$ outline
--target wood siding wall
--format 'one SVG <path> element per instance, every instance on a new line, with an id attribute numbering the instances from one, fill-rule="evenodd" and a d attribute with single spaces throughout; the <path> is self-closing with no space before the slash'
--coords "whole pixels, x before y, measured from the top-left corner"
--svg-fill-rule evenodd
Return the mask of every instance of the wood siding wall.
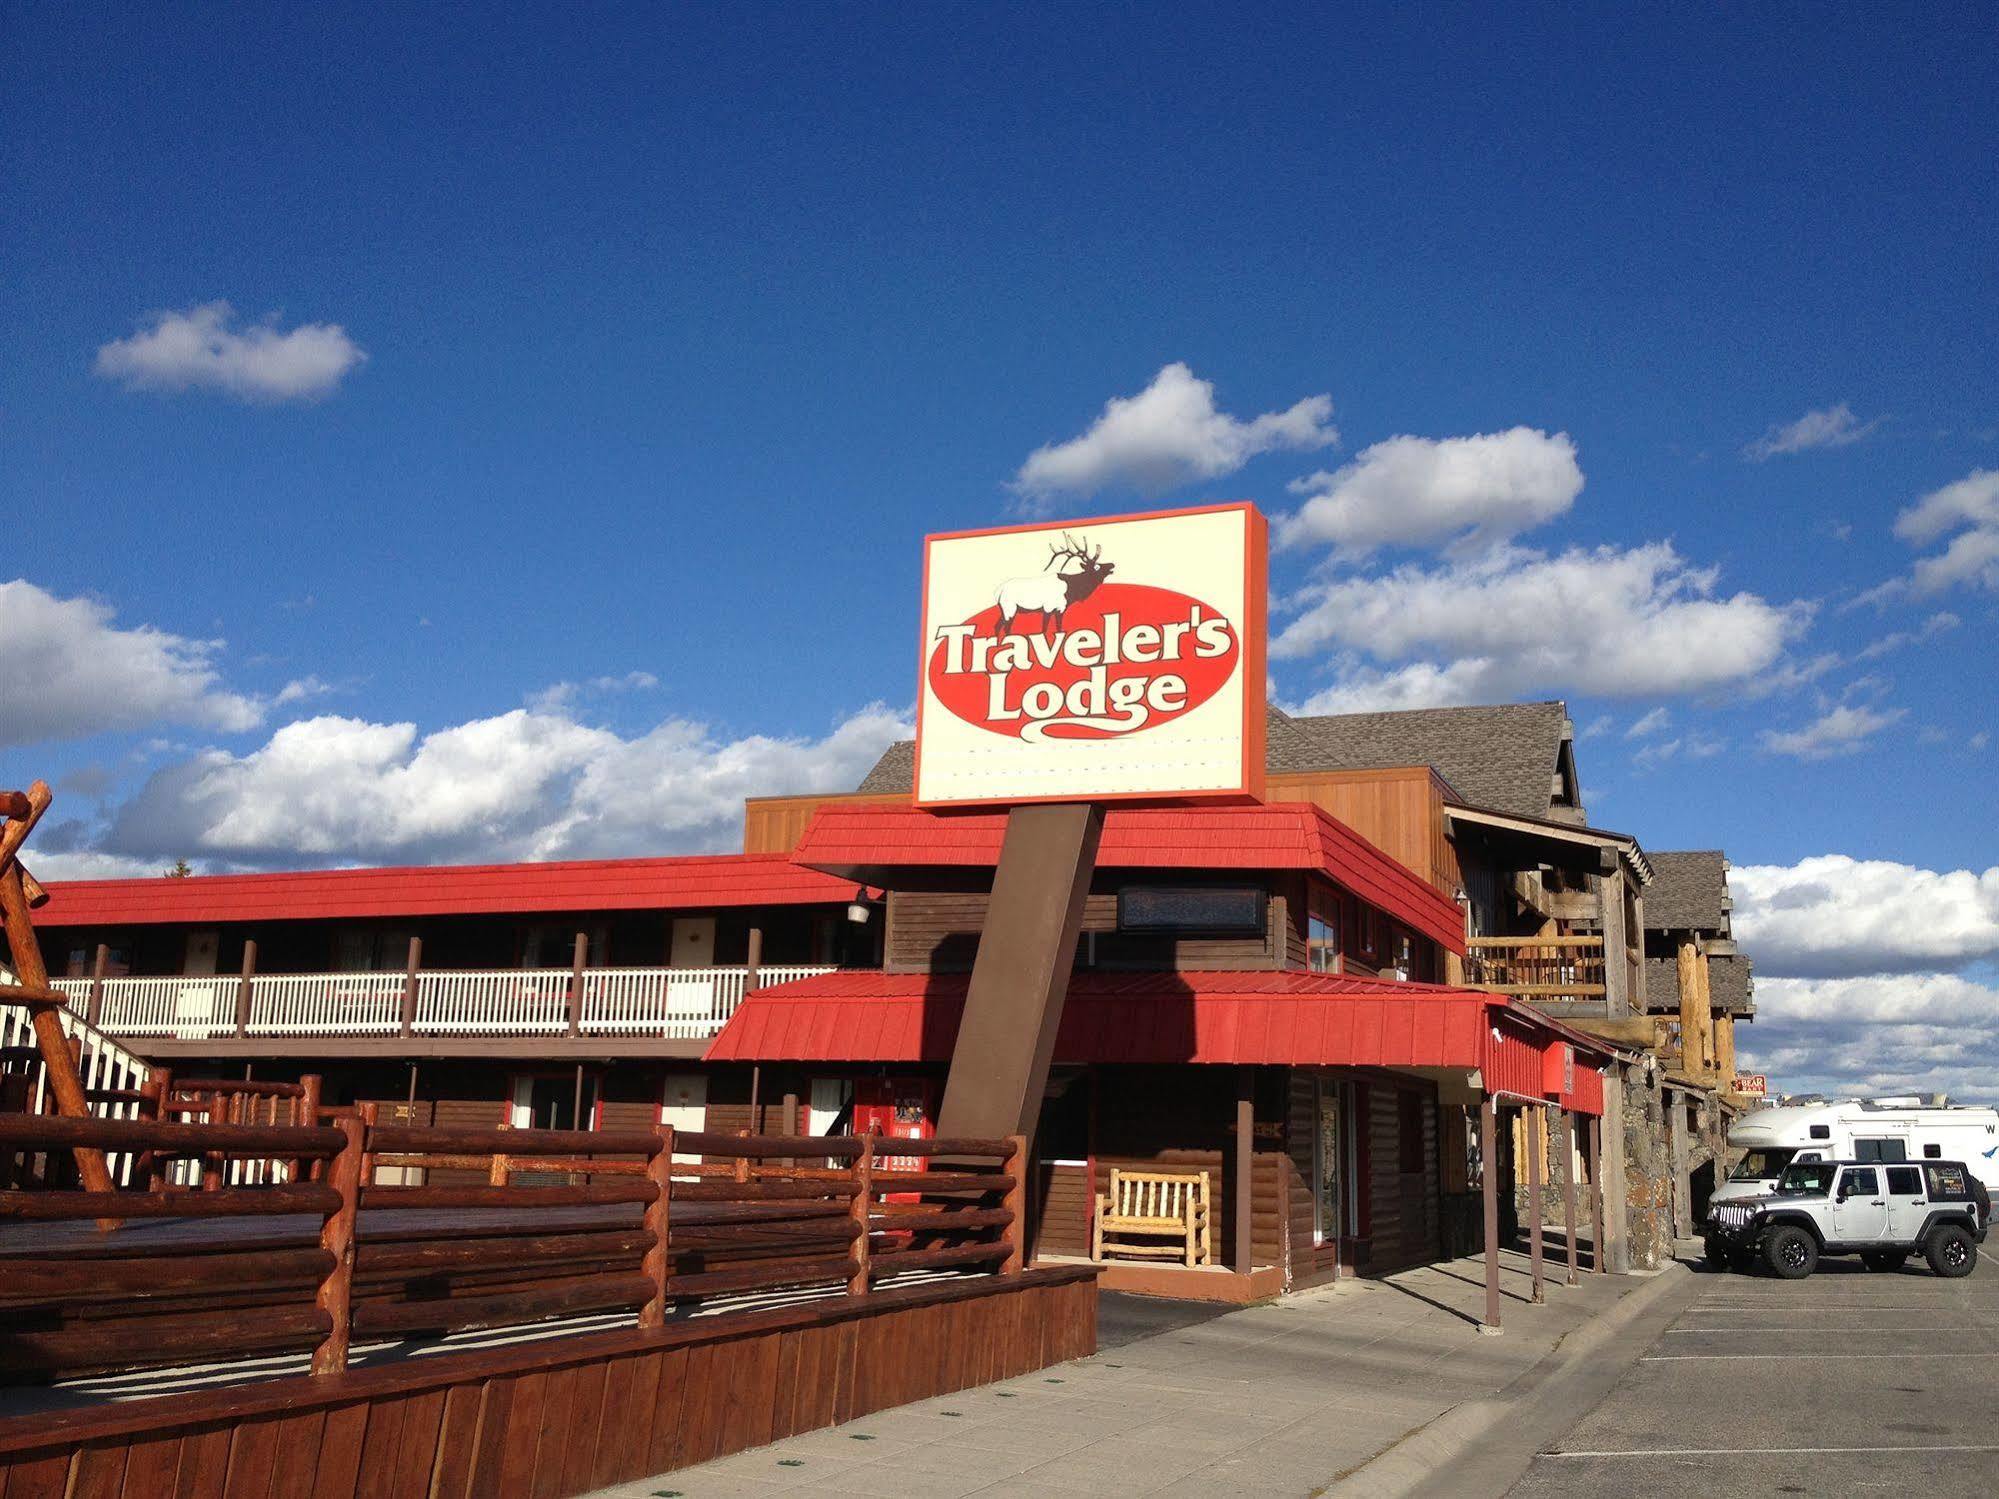
<path id="1" fill-rule="evenodd" d="M 1449 786 L 1427 766 L 1394 769 L 1283 773 L 1267 777 L 1266 802 L 1306 801 L 1314 803 L 1449 896 L 1459 885 L 1457 854 L 1447 835 L 1443 808 Z"/>
<path id="2" fill-rule="evenodd" d="M 796 848 L 813 816 L 820 806 L 830 804 L 853 806 L 882 805 L 908 806 L 911 798 L 906 794 L 849 794 L 750 798 L 745 801 L 743 853 L 752 854 L 790 853 Z"/>
<path id="3" fill-rule="evenodd" d="M 1071 1269 L 879 1293 L 864 1303 L 834 1302 L 676 1324 L 660 1332 L 603 1334 L 414 1360 L 327 1379 L 299 1378 L 0 1421 L 0 1488 L 10 1499 L 91 1495 L 111 1499 L 285 1494 L 347 1499 L 362 1495 L 521 1496 L 555 1499 L 655 1475 L 920 1399 L 1014 1376 L 1095 1352 L 1096 1291 L 1090 1273 Z"/>

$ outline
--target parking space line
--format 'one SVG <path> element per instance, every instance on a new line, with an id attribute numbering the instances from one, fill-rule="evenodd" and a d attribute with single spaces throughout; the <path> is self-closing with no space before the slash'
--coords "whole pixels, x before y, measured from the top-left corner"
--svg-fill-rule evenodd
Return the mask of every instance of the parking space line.
<path id="1" fill-rule="evenodd" d="M 1845 1326 L 1740 1326 L 1718 1327 L 1676 1327 L 1665 1330 L 1670 1334 L 1738 1333 L 1826 1333 L 1846 1335 L 1868 1335 L 1872 1334 L 1963 1331 L 1964 1323 L 1908 1326 L 1895 1326 L 1879 1328 L 1857 1328 Z"/>
<path id="2" fill-rule="evenodd" d="M 1881 1455 L 1947 1453 L 1980 1453 L 1999 1452 L 1999 1444 L 1939 1444 L 1927 1446 L 1772 1447 L 1640 1449 L 1624 1450 L 1560 1450 L 1541 1453 L 1537 1457 L 1565 1459 L 1652 1459 L 1670 1457 L 1849 1455 Z"/>
<path id="3" fill-rule="evenodd" d="M 1638 1363 L 1692 1363 L 1698 1359 L 1758 1359 L 1796 1363 L 1801 1359 L 1810 1359 L 1815 1363 L 1828 1363 L 1834 1359 L 1847 1363 L 1864 1359 L 1999 1359 L 1999 1353 L 1648 1353 Z"/>

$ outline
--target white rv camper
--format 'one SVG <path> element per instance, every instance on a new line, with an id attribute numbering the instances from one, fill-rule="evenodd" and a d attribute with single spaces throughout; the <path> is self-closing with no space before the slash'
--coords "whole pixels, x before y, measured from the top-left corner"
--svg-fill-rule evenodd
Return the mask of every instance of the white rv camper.
<path id="1" fill-rule="evenodd" d="M 1795 1161 L 1830 1160 L 1899 1162 L 1935 1159 L 1964 1161 L 1989 1189 L 1999 1188 L 1999 1109 L 1891 1097 L 1878 1100 L 1798 1103 L 1759 1109 L 1742 1117 L 1728 1133 L 1728 1145 L 1747 1152 L 1711 1196 L 1711 1203 L 1756 1196 L 1771 1191 L 1784 1169 Z"/>

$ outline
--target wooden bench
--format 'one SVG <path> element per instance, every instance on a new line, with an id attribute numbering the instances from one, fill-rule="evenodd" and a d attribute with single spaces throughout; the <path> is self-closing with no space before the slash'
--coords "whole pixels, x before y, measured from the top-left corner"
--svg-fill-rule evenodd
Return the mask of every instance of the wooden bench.
<path id="1" fill-rule="evenodd" d="M 1213 1263 L 1212 1224 L 1208 1172 L 1139 1171 L 1113 1167 L 1110 1171 L 1110 1192 L 1098 1195 L 1092 1233 L 1092 1260 L 1102 1262 L 1107 1256 L 1180 1259 L 1188 1267 Z"/>

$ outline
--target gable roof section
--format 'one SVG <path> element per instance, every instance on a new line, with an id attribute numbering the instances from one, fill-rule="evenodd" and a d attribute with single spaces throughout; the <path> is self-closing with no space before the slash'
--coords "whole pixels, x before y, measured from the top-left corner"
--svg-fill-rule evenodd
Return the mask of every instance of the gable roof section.
<path id="1" fill-rule="evenodd" d="M 1267 714 L 1267 770 L 1271 773 L 1382 769 L 1424 764 L 1433 767 L 1467 804 L 1519 815 L 1547 818 L 1554 809 L 1551 789 L 1569 724 L 1564 703 L 1552 702 L 1296 717 L 1272 707 Z M 910 793 L 913 784 L 914 744 L 906 741 L 890 745 L 857 789 L 872 793 Z"/>
<path id="2" fill-rule="evenodd" d="M 844 902 L 852 896 L 853 883 L 800 867 L 781 855 L 723 855 L 641 859 L 549 862 L 500 865 L 351 869 L 262 874 L 49 882 L 50 901 L 33 914 L 37 927 L 58 927 L 580 911 L 703 909 Z"/>
<path id="3" fill-rule="evenodd" d="M 1454 951 L 1464 951 L 1463 915 L 1456 903 L 1313 803 L 1281 803 L 1256 806 L 1222 806 L 1179 809 L 1114 807 L 1106 812 L 1096 863 L 1101 868 L 1205 870 L 1309 870 L 1322 873 L 1369 903 Z M 848 879 L 894 888 L 898 871 L 940 868 L 990 868 L 997 864 L 1006 823 L 1005 813 L 936 813 L 897 806 L 834 804 L 818 810 L 793 856 L 800 864 Z"/>
<path id="4" fill-rule="evenodd" d="M 1551 790 L 1568 722 L 1565 705 L 1558 701 L 1291 718 L 1292 734 L 1285 748 L 1273 755 L 1270 771 L 1365 769 L 1425 763 L 1437 770 L 1466 804 L 1519 815 L 1547 818 L 1553 805 Z"/>
<path id="5" fill-rule="evenodd" d="M 1728 930 L 1731 901 L 1728 890 L 1726 858 L 1721 850 L 1655 851 L 1650 856 L 1655 877 L 1644 893 L 1644 926 L 1649 930 L 1689 930 L 1716 933 Z"/>

